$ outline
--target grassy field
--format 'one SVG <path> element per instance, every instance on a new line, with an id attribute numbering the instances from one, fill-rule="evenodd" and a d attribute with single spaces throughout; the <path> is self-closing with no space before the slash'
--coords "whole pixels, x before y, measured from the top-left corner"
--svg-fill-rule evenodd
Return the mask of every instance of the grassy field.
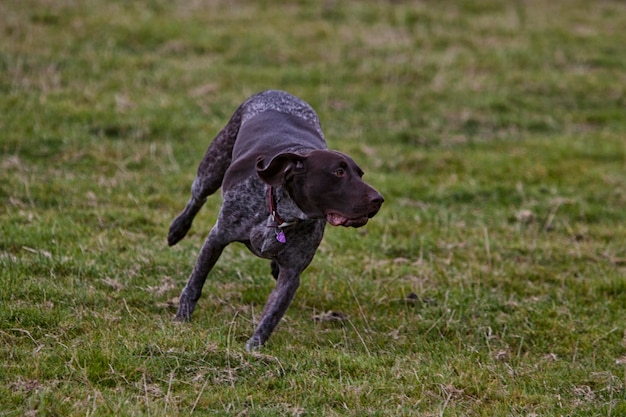
<path id="1" fill-rule="evenodd" d="M 626 2 L 608 0 L 312 1 L 136 1 L 6 0 L 0 6 L 0 416 L 176 416 L 180 415 L 323 416 L 624 416 L 626 410 Z M 211 139 L 245 97 L 267 88 L 285 89 L 309 101 L 319 112 L 330 147 L 350 153 L 366 171 L 365 178 L 386 196 L 386 204 L 364 229 L 330 228 L 287 315 L 267 345 L 257 354 L 243 350 L 273 284 L 268 265 L 235 244 L 227 249 L 209 279 L 191 324 L 173 323 L 177 298 L 220 204 L 220 196 L 210 198 L 187 239 L 172 249 L 165 244 L 168 224 L 184 205 L 196 167 Z"/>

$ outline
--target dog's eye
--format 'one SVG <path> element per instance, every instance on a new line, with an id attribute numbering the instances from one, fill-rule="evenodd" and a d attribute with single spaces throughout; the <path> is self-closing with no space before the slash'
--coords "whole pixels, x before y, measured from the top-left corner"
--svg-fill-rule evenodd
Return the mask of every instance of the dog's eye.
<path id="1" fill-rule="evenodd" d="M 346 172 L 343 168 L 338 168 L 338 169 L 334 171 L 334 175 L 338 177 L 342 177 L 345 176 Z"/>

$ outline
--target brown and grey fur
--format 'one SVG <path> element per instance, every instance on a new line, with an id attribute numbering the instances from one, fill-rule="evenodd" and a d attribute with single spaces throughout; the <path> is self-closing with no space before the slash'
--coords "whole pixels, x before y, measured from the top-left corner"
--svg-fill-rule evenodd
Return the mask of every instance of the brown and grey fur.
<path id="1" fill-rule="evenodd" d="M 171 224 L 168 239 L 169 245 L 174 245 L 184 237 L 207 197 L 222 187 L 223 203 L 216 223 L 211 230 L 201 250 L 190 277 L 181 295 L 177 316 L 177 320 L 189 320 L 200 296 L 206 278 L 225 247 L 232 242 L 242 242 L 257 256 L 271 260 L 271 270 L 277 284 L 268 299 L 255 332 L 246 344 L 247 349 L 255 349 L 264 344 L 276 327 L 290 304 L 299 285 L 300 274 L 309 265 L 322 238 L 326 222 L 336 225 L 359 227 L 376 214 L 384 199 L 379 193 L 361 180 L 362 172 L 353 160 L 345 154 L 327 149 L 319 120 L 314 110 L 304 101 L 285 92 L 269 90 L 250 97 L 238 108 L 224 129 L 220 131 L 209 147 L 200 165 L 191 189 L 192 195 L 185 208 Z M 271 217 L 268 192 L 272 192 L 276 211 L 285 223 L 280 227 Z M 282 244 L 276 237 L 281 230 L 284 234 L 286 242 Z"/>

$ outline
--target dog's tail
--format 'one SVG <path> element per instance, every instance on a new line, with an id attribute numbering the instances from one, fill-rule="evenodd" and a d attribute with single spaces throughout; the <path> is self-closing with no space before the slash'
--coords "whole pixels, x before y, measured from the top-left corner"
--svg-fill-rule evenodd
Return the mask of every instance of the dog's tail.
<path id="1" fill-rule="evenodd" d="M 170 225 L 168 237 L 168 245 L 173 246 L 183 238 L 189 230 L 194 218 L 206 201 L 207 197 L 215 192 L 220 188 L 226 171 L 232 160 L 232 151 L 240 128 L 244 103 L 235 112 L 228 123 L 218 134 L 209 146 L 198 168 L 197 175 L 192 185 L 191 190 L 192 195 L 185 208 L 174 220 Z"/>

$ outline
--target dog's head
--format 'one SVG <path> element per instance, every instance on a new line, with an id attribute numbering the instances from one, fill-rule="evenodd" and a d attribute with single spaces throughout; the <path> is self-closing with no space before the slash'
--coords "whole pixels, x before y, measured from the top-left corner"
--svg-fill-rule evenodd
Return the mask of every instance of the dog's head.
<path id="1" fill-rule="evenodd" d="M 363 172 L 353 159 L 340 152 L 328 150 L 315 150 L 303 155 L 294 153 L 283 153 L 275 156 L 268 161 L 265 157 L 259 157 L 256 166 L 258 174 L 262 180 L 273 186 L 283 185 L 296 204 L 309 218 L 325 218 L 331 225 L 359 227 L 365 225 L 379 210 L 384 200 L 380 193 L 362 180 Z"/>

